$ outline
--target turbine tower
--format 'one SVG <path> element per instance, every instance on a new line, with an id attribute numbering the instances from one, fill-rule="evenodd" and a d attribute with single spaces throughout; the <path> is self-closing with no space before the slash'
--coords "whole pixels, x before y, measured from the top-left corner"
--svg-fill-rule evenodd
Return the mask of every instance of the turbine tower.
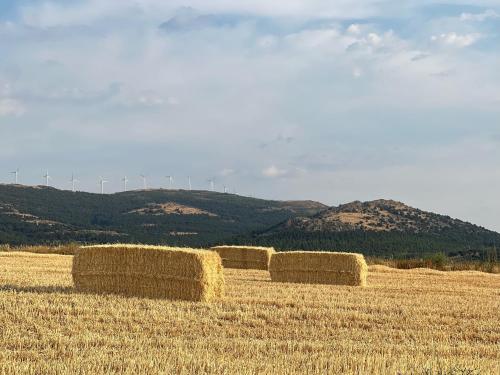
<path id="1" fill-rule="evenodd" d="M 76 191 L 75 186 L 76 183 L 80 181 L 78 180 L 74 177 L 74 175 L 73 173 L 70 181 L 70 182 L 72 185 L 72 192 L 75 192 Z"/>
<path id="2" fill-rule="evenodd" d="M 19 168 L 18 168 L 14 171 L 10 173 L 15 175 L 15 184 L 18 184 L 19 170 Z"/>
<path id="3" fill-rule="evenodd" d="M 212 178 L 208 180 L 210 187 L 210 191 L 214 192 L 215 190 L 215 180 L 216 179 Z"/>
<path id="4" fill-rule="evenodd" d="M 104 179 L 101 175 L 100 180 L 101 194 L 104 194 L 104 184 L 108 182 L 109 181 L 104 180 Z"/>
<path id="5" fill-rule="evenodd" d="M 142 174 L 140 175 L 143 180 L 143 189 L 146 190 L 147 190 L 147 177 L 144 175 Z"/>
<path id="6" fill-rule="evenodd" d="M 173 184 L 173 176 L 166 176 L 166 177 L 169 181 L 169 188 L 171 191 Z"/>
<path id="7" fill-rule="evenodd" d="M 45 176 L 44 174 L 43 178 L 45 179 L 46 183 L 46 187 L 49 187 L 49 180 L 51 179 L 51 175 L 50 177 L 49 173 L 47 169 Z"/>
<path id="8" fill-rule="evenodd" d="M 190 192 L 192 189 L 191 178 L 192 177 L 188 176 L 188 186 Z"/>
<path id="9" fill-rule="evenodd" d="M 127 191 L 127 183 L 129 182 L 129 178 L 128 180 L 127 176 L 124 176 L 124 178 L 122 178 L 122 181 L 124 185 L 124 191 Z"/>

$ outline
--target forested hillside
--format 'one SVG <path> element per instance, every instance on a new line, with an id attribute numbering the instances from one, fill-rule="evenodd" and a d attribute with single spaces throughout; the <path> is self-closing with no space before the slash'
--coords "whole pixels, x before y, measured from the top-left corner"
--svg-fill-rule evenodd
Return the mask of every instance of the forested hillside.
<path id="1" fill-rule="evenodd" d="M 112 194 L 95 194 L 65 191 L 44 187 L 30 187 L 18 185 L 0 185 L 0 243 L 15 245 L 32 244 L 56 244 L 72 242 L 88 243 L 119 242 L 204 247 L 219 244 L 240 243 L 273 246 L 280 250 L 295 249 L 335 251 L 341 250 L 361 252 L 366 255 L 389 257 L 418 257 L 439 252 L 470 259 L 487 259 L 500 242 L 500 234 L 475 225 L 445 216 L 419 210 L 394 201 L 354 202 L 330 208 L 320 203 L 309 201 L 270 201 L 214 192 L 175 190 L 141 190 Z"/>
<path id="2" fill-rule="evenodd" d="M 500 244 L 500 234 L 475 225 L 445 216 L 423 211 L 391 200 L 379 200 L 370 202 L 353 202 L 324 210 L 310 217 L 301 217 L 291 218 L 267 230 L 238 238 L 237 242 L 274 246 L 280 249 L 335 250 L 357 251 L 367 255 L 389 257 L 419 257 L 440 252 L 453 256 L 470 259 L 485 260 L 495 256 L 497 244 Z"/>
<path id="3" fill-rule="evenodd" d="M 190 246 L 205 246 L 229 239 L 236 235 L 264 229 L 295 216 L 312 215 L 327 207 L 319 203 L 307 201 L 284 202 L 255 199 L 230 194 L 202 191 L 168 190 L 142 190 L 113 194 L 94 194 L 79 192 L 64 191 L 45 187 L 30 187 L 19 185 L 0 185 L 0 243 L 27 244 L 61 243 L 75 241 L 87 243 L 104 242 L 126 242 L 159 243 Z"/>

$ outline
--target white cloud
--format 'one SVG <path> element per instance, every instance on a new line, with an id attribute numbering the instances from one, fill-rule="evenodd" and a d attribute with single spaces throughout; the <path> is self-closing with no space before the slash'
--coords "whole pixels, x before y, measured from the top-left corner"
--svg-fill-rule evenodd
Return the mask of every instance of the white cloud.
<path id="1" fill-rule="evenodd" d="M 349 49 L 352 50 L 362 51 L 369 55 L 382 51 L 386 53 L 390 50 L 394 52 L 400 52 L 408 47 L 408 43 L 399 38 L 392 29 L 384 32 L 366 30 L 356 35 L 352 35 L 348 32 L 339 39 L 345 43 L 349 43 Z"/>
<path id="2" fill-rule="evenodd" d="M 363 74 L 363 70 L 358 67 L 357 67 L 353 69 L 352 74 L 354 78 L 360 78 Z"/>
<path id="3" fill-rule="evenodd" d="M 147 95 L 143 95 L 138 98 L 138 102 L 143 105 L 146 106 L 152 107 L 157 106 L 161 106 L 165 104 L 165 100 L 162 98 L 155 96 Z"/>
<path id="4" fill-rule="evenodd" d="M 276 165 L 272 165 L 262 170 L 262 174 L 266 177 L 273 178 L 282 177 L 286 175 L 287 175 L 288 171 L 284 169 L 281 169 L 275 166 Z"/>
<path id="5" fill-rule="evenodd" d="M 115 20 L 121 16 L 126 15 L 142 21 L 153 19 L 157 20 L 161 17 L 167 18 L 180 8 L 189 6 L 203 13 L 243 14 L 264 17 L 292 17 L 296 19 L 319 18 L 352 19 L 360 19 L 381 16 L 388 18 L 409 12 L 407 11 L 419 6 L 422 1 L 410 0 L 401 3 L 393 0 L 337 0 L 333 1 L 315 0 L 277 0 L 273 1 L 265 0 L 191 0 L 187 2 L 183 0 L 87 0 L 83 2 L 64 2 L 48 0 L 21 6 L 21 15 L 24 23 L 31 26 L 47 28 L 57 26 L 90 25 L 100 20 L 107 19 Z M 481 14 L 463 13 L 464 20 L 482 20 L 496 15 L 493 10 L 488 10 Z M 498 0 L 475 0 L 474 4 L 480 6 L 498 5 Z"/>
<path id="6" fill-rule="evenodd" d="M 326 45 L 331 45 L 338 41 L 340 34 L 337 29 L 329 28 L 327 29 L 319 29 L 305 30 L 298 33 L 292 34 L 286 36 L 286 40 L 292 44 L 300 47 L 307 48 L 311 48 L 320 47 Z"/>
<path id="7" fill-rule="evenodd" d="M 357 35 L 361 33 L 361 29 L 360 25 L 356 24 L 352 24 L 347 28 L 347 32 L 353 34 Z"/>
<path id="8" fill-rule="evenodd" d="M 128 14 L 139 18 L 147 15 L 154 18 L 171 14 L 180 8 L 188 6 L 205 13 L 246 14 L 268 17 L 295 17 L 299 18 L 320 17 L 332 17 L 341 19 L 358 18 L 373 16 L 380 14 L 377 0 L 337 0 L 332 2 L 321 0 L 241 0 L 237 1 L 229 0 L 192 0 L 187 4 L 185 0 L 92 0 L 69 5 L 64 2 L 58 3 L 48 1 L 22 7 L 22 17 L 25 24 L 38 27 L 44 27 L 79 25 L 88 25 L 105 18 L 115 18 L 120 14 Z"/>
<path id="9" fill-rule="evenodd" d="M 219 174 L 224 177 L 226 177 L 234 174 L 237 172 L 233 169 L 229 168 L 226 168 L 221 171 L 220 172 Z"/>
<path id="10" fill-rule="evenodd" d="M 435 35 L 431 37 L 432 41 L 455 47 L 461 48 L 470 46 L 474 44 L 481 39 L 483 35 L 479 33 L 464 34 L 462 35 L 455 32 L 448 33 L 443 33 L 439 35 Z"/>
<path id="11" fill-rule="evenodd" d="M 4 83 L 4 84 L 0 86 L 0 96 L 2 96 L 6 97 L 11 95 L 11 87 L 9 83 Z"/>
<path id="12" fill-rule="evenodd" d="M 91 0 L 80 4 L 67 5 L 63 3 L 59 4 L 47 1 L 37 4 L 21 7 L 22 11 L 21 14 L 23 21 L 26 25 L 45 28 L 57 26 L 62 26 L 85 25 L 92 23 L 99 19 L 113 14 L 120 10 L 118 1 L 110 0 Z"/>
<path id="13" fill-rule="evenodd" d="M 174 97 L 173 98 L 172 96 L 167 98 L 167 103 L 171 106 L 176 106 L 180 104 L 180 102 L 178 98 Z"/>
<path id="14" fill-rule="evenodd" d="M 461 21 L 471 21 L 482 22 L 488 19 L 493 19 L 500 18 L 500 14 L 493 10 L 489 9 L 490 10 L 487 10 L 482 13 L 462 13 L 460 17 Z"/>
<path id="15" fill-rule="evenodd" d="M 262 48 L 269 48 L 274 47 L 277 43 L 278 42 L 278 38 L 272 35 L 267 35 L 257 40 L 257 45 Z"/>
<path id="16" fill-rule="evenodd" d="M 25 113 L 25 109 L 23 105 L 18 101 L 13 99 L 7 98 L 0 98 L 0 116 L 20 116 L 24 114 Z"/>
<path id="17" fill-rule="evenodd" d="M 382 38 L 378 35 L 375 33 L 369 33 L 367 37 L 368 42 L 372 45 L 376 47 L 380 45 L 382 42 Z"/>
<path id="18" fill-rule="evenodd" d="M 394 49 L 398 49 L 405 48 L 400 39 L 396 36 L 392 30 L 381 32 L 370 31 L 368 27 L 360 28 L 354 27 L 355 33 L 352 27 L 344 30 L 334 25 L 328 27 L 308 29 L 286 35 L 283 39 L 288 46 L 310 50 L 314 49 L 318 50 L 320 54 L 325 55 L 335 54 L 340 55 L 345 55 L 346 50 L 355 50 L 369 54 L 388 47 Z M 307 56 L 314 56 L 310 54 Z"/>

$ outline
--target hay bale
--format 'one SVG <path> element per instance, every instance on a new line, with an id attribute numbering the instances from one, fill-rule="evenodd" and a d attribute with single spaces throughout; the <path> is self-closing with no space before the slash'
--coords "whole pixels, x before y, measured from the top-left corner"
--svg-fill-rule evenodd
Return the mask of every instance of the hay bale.
<path id="1" fill-rule="evenodd" d="M 224 283 L 223 270 L 220 257 L 212 251 L 137 245 L 100 245 L 81 248 L 74 257 L 72 273 L 76 290 L 93 293 L 110 293 L 143 297 L 208 302 L 222 297 L 224 293 Z"/>
<path id="2" fill-rule="evenodd" d="M 241 246 L 216 246 L 211 249 L 219 254 L 222 259 L 222 263 L 225 268 L 248 269 L 268 270 L 271 257 L 274 252 L 275 252 L 273 248 L 263 247 Z"/>
<path id="3" fill-rule="evenodd" d="M 358 286 L 366 286 L 366 280 L 368 268 L 364 258 L 362 254 L 348 253 L 314 252 L 282 252 L 273 254 L 269 268 L 272 280 L 278 282 L 345 285 Z"/>

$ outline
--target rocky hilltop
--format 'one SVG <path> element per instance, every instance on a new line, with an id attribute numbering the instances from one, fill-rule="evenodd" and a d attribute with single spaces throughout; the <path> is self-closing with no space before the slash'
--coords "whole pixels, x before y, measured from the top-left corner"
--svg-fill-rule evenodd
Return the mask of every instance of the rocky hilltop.
<path id="1" fill-rule="evenodd" d="M 374 200 L 376 201 L 363 202 L 357 201 L 330 208 L 311 217 L 304 217 L 292 218 L 286 222 L 286 227 L 311 232 L 323 231 L 330 232 L 359 231 L 417 233 L 438 233 L 448 230 L 456 230 L 465 233 L 479 233 L 485 231 L 484 228 L 447 216 L 431 213 L 414 208 L 397 201 L 389 200 Z"/>

